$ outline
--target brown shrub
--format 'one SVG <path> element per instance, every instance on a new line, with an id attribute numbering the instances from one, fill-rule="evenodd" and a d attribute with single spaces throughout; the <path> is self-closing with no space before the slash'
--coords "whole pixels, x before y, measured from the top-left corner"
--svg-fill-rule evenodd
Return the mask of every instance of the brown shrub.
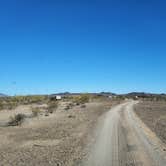
<path id="1" fill-rule="evenodd" d="M 47 110 L 48 108 L 48 113 L 53 113 L 55 110 L 56 112 L 56 110 L 58 107 L 58 102 L 56 101 L 51 101 L 53 102 L 48 102 L 48 106 Z"/>
<path id="2" fill-rule="evenodd" d="M 8 123 L 9 126 L 17 126 L 22 124 L 26 116 L 23 114 L 17 114 L 13 117 L 10 117 L 10 119 Z"/>

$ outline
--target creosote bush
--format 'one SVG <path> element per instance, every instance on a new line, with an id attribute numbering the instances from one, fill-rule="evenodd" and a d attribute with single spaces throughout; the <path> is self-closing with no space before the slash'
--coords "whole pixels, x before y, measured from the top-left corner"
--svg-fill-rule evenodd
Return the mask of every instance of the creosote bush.
<path id="1" fill-rule="evenodd" d="M 24 114 L 17 114 L 13 117 L 10 117 L 10 119 L 8 123 L 9 126 L 17 126 L 21 125 L 26 117 Z"/>

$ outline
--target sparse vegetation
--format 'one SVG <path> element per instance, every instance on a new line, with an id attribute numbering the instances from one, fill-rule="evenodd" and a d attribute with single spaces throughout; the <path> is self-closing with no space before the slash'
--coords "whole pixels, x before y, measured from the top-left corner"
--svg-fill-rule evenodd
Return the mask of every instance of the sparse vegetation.
<path id="1" fill-rule="evenodd" d="M 56 110 L 58 107 L 58 102 L 56 101 L 50 101 L 48 102 L 48 106 L 47 110 L 48 108 L 48 113 L 53 113 L 55 110 L 56 112 Z"/>
<path id="2" fill-rule="evenodd" d="M 32 103 L 40 104 L 47 103 L 48 99 L 48 96 L 36 95 L 32 96 L 18 96 L 8 97 L 0 98 L 0 110 L 4 109 L 8 109 L 10 110 L 14 109 L 19 105 L 34 104 Z"/>
<path id="3" fill-rule="evenodd" d="M 73 103 L 69 103 L 65 108 L 65 110 L 67 110 L 71 109 L 76 105 Z"/>
<path id="4" fill-rule="evenodd" d="M 155 126 L 155 130 L 157 135 L 166 143 L 166 116 L 162 116 L 164 117 L 159 118 L 156 123 Z"/>
<path id="5" fill-rule="evenodd" d="M 76 116 L 72 115 L 68 115 L 68 118 L 76 118 Z"/>
<path id="6" fill-rule="evenodd" d="M 4 107 L 2 103 L 0 103 L 0 109 L 1 111 Z"/>
<path id="7" fill-rule="evenodd" d="M 34 107 L 36 108 L 32 107 L 32 117 L 37 117 L 41 111 L 39 110 L 41 109 Z"/>
<path id="8" fill-rule="evenodd" d="M 70 109 L 69 105 L 68 104 L 65 108 L 66 111 Z"/>
<path id="9" fill-rule="evenodd" d="M 164 101 L 143 101 L 135 106 L 135 111 L 137 114 L 150 129 L 154 132 L 160 137 L 162 141 L 166 143 L 166 102 Z"/>
<path id="10" fill-rule="evenodd" d="M 74 103 L 76 103 L 76 105 L 84 104 L 89 102 L 90 98 L 91 97 L 87 94 L 82 94 L 84 95 L 81 95 L 77 97 L 74 99 Z"/>
<path id="11" fill-rule="evenodd" d="M 27 104 L 38 103 L 41 104 L 39 103 L 44 103 L 47 99 L 49 97 L 45 96 L 40 95 L 42 96 L 38 95 L 33 95 L 31 96 L 16 96 L 12 97 L 12 100 L 20 104 Z"/>
<path id="12" fill-rule="evenodd" d="M 83 108 L 86 108 L 86 105 L 84 104 L 79 107 Z"/>
<path id="13" fill-rule="evenodd" d="M 18 105 L 18 103 L 12 100 L 8 99 L 4 99 L 2 100 L 1 98 L 0 103 L 0 110 L 5 109 L 11 110 L 16 108 Z"/>
<path id="14" fill-rule="evenodd" d="M 86 112 L 84 113 L 78 110 L 85 110 L 80 108 L 85 104 L 81 104 L 77 107 L 72 98 L 71 99 L 56 101 L 51 101 L 48 99 L 46 105 L 45 103 L 41 105 L 37 103 L 33 104 L 23 105 L 19 106 L 17 109 L 10 111 L 4 110 L 1 112 L 3 117 L 1 117 L 2 121 L 1 121 L 0 125 L 4 122 L 4 126 L 0 127 L 0 132 L 4 134 L 0 138 L 0 146 L 5 148 L 1 148 L 4 155 L 1 159 L 1 163 L 8 164 L 7 161 L 14 161 L 14 165 L 20 165 L 20 157 L 24 162 L 28 158 L 28 165 L 37 165 L 39 160 L 46 165 L 48 164 L 48 161 L 52 161 L 53 165 L 56 165 L 57 161 L 63 161 L 63 159 L 67 158 L 72 160 L 79 152 L 78 158 L 82 152 L 83 148 L 79 148 L 78 147 L 86 144 L 85 136 L 87 138 L 91 129 L 90 127 L 95 125 L 96 120 L 99 116 L 105 112 L 105 103 L 98 103 L 100 104 L 93 103 L 89 106 L 86 102 Z M 56 160 L 52 160 L 50 154 L 53 153 L 58 156 L 60 151 L 65 155 L 60 155 L 59 158 L 52 158 Z M 71 109 L 72 110 L 66 111 L 63 110 L 68 104 Z M 47 111 L 50 110 L 55 113 L 51 114 Z M 40 109 L 39 117 L 33 117 L 38 115 L 39 109 Z M 24 154 L 23 156 L 21 152 L 23 147 Z M 79 145 L 78 144 L 78 138 L 81 140 Z M 71 156 L 71 151 L 74 152 L 73 156 Z M 57 107 L 60 107 L 56 113 Z M 17 147 L 17 152 L 15 151 L 15 147 Z M 13 115 L 10 119 L 9 118 L 10 115 Z M 22 115 L 17 115 L 19 112 Z M 7 138 L 7 141 L 2 139 Z M 27 121 L 29 123 L 23 123 Z M 77 151 L 77 147 L 79 149 L 79 151 Z M 9 145 L 10 149 L 8 150 Z M 32 149 L 32 151 L 28 149 Z M 41 152 L 41 148 L 43 149 Z"/>
<path id="15" fill-rule="evenodd" d="M 13 117 L 10 117 L 10 119 L 8 123 L 9 126 L 17 126 L 21 125 L 24 120 L 26 117 L 24 114 L 17 114 Z"/>

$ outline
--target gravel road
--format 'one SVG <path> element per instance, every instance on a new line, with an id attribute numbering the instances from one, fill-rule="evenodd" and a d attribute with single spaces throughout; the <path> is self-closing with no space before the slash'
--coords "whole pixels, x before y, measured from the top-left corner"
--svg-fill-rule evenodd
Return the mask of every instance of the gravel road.
<path id="1" fill-rule="evenodd" d="M 156 136 L 136 115 L 133 110 L 133 106 L 138 103 L 134 101 L 129 101 L 125 103 L 117 106 L 113 108 L 103 116 L 100 120 L 99 126 L 96 131 L 97 135 L 88 157 L 83 161 L 83 166 L 166 166 L 166 154 L 163 150 L 165 146 Z"/>

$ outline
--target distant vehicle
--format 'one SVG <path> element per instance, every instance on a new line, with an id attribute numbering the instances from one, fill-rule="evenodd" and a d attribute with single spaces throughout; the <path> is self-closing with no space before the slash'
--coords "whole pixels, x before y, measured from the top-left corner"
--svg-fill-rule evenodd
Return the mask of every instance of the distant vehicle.
<path id="1" fill-rule="evenodd" d="M 56 98 L 56 100 L 61 100 L 63 98 L 61 96 L 57 95 Z"/>
<path id="2" fill-rule="evenodd" d="M 62 98 L 62 96 L 60 95 L 51 95 L 50 98 L 52 100 L 61 100 Z"/>

